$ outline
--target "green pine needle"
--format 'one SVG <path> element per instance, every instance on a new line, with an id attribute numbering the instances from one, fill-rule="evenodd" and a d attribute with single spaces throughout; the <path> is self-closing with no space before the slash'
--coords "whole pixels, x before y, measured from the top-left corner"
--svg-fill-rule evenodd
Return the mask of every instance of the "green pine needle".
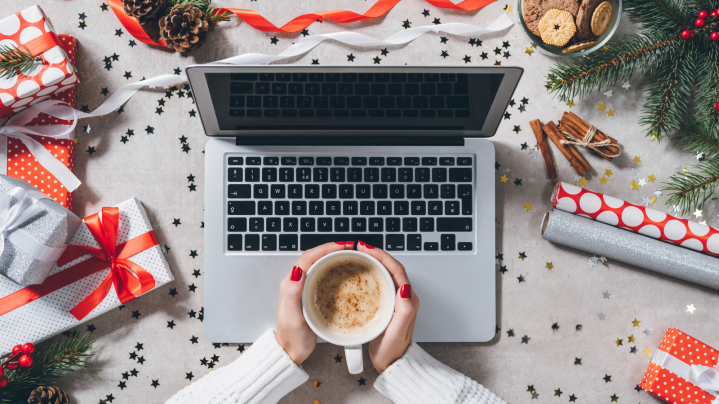
<path id="1" fill-rule="evenodd" d="M 211 0 L 167 0 L 166 7 L 172 7 L 176 5 L 186 4 L 190 4 L 198 8 L 203 12 L 207 14 L 208 8 Z"/>
<path id="2" fill-rule="evenodd" d="M 42 58 L 33 56 L 26 47 L 20 48 L 14 48 L 3 45 L 0 45 L 0 78 L 6 79 L 17 75 L 20 73 L 26 73 L 30 71 L 36 61 L 41 61 Z"/>
<path id="3" fill-rule="evenodd" d="M 666 203 L 669 206 L 674 205 L 678 207 L 682 214 L 690 213 L 694 208 L 701 209 L 711 198 L 714 194 L 719 183 L 719 161 L 715 160 L 694 166 L 693 168 L 696 172 L 677 173 L 669 178 L 669 181 L 663 189 L 674 193 L 668 199 Z"/>

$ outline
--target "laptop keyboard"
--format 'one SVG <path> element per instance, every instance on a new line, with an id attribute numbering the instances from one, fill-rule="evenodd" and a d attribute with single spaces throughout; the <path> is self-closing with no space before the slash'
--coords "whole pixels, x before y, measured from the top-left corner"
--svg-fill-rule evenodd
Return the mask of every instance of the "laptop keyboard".
<path id="1" fill-rule="evenodd" d="M 467 74 L 442 73 L 232 73 L 230 77 L 229 117 L 309 118 L 344 117 L 361 118 L 367 117 L 378 118 L 465 118 L 470 116 L 470 103 Z"/>
<path id="2" fill-rule="evenodd" d="M 474 251 L 473 187 L 475 166 L 472 156 L 384 155 L 333 157 L 317 155 L 257 155 L 244 154 L 226 157 L 227 251 L 303 251 L 327 242 L 357 240 L 391 251 Z"/>

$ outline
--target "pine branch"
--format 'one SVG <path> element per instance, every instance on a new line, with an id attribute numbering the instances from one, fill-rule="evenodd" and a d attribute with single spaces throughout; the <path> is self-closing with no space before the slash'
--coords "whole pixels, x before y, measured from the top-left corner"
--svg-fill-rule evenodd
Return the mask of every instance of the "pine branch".
<path id="1" fill-rule="evenodd" d="M 673 33 L 678 29 L 682 30 L 684 29 L 693 28 L 691 15 L 697 14 L 687 14 L 686 10 L 686 3 L 680 0 L 634 0 L 626 2 L 625 9 L 632 20 L 661 31 Z"/>
<path id="2" fill-rule="evenodd" d="M 166 6 L 169 8 L 176 5 L 185 4 L 190 4 L 198 8 L 206 14 L 211 0 L 167 0 Z"/>
<path id="3" fill-rule="evenodd" d="M 669 181 L 663 189 L 674 193 L 666 201 L 666 205 L 676 205 L 683 214 L 689 213 L 693 208 L 701 209 L 704 205 L 713 195 L 719 182 L 719 161 L 712 161 L 692 167 L 699 172 L 678 173 L 670 177 Z"/>
<path id="4" fill-rule="evenodd" d="M 679 147 L 688 152 L 694 154 L 702 154 L 705 159 L 710 161 L 719 157 L 719 127 L 712 124 L 702 123 L 695 119 L 691 119 L 688 123 L 683 125 L 680 132 L 675 138 Z"/>
<path id="5" fill-rule="evenodd" d="M 92 347 L 92 342 L 87 340 L 88 334 L 82 336 L 74 335 L 55 342 L 47 349 L 34 355 L 33 364 L 30 368 L 6 372 L 9 381 L 8 385 L 0 391 L 0 404 L 14 404 L 26 402 L 32 390 L 47 383 L 47 379 L 60 377 L 67 372 L 86 368 L 89 360 L 92 355 L 89 351 Z"/>
<path id="6" fill-rule="evenodd" d="M 41 57 L 33 56 L 27 48 L 28 47 L 18 48 L 14 48 L 4 45 L 0 45 L 0 79 L 13 77 L 21 73 L 26 73 L 32 69 L 35 62 L 38 61 L 42 61 Z"/>
<path id="7" fill-rule="evenodd" d="M 206 14 L 207 14 L 210 20 L 210 31 L 214 30 L 215 26 L 221 22 L 230 21 L 229 16 L 232 14 L 228 11 L 223 9 L 213 8 L 209 8 Z"/>
<path id="8" fill-rule="evenodd" d="M 708 35 L 703 35 L 697 38 L 700 48 L 704 50 L 702 57 L 703 61 L 700 65 L 697 75 L 698 81 L 696 88 L 697 94 L 697 104 L 696 111 L 697 119 L 710 126 L 715 126 L 719 125 L 719 111 L 716 110 L 716 106 L 719 101 L 719 46 L 706 37 Z M 713 26 L 712 30 L 718 29 Z"/>
<path id="9" fill-rule="evenodd" d="M 568 58 L 551 68 L 548 83 L 551 87 L 550 92 L 555 94 L 561 100 L 565 101 L 579 97 L 583 97 L 595 90 L 599 92 L 605 88 L 613 85 L 620 81 L 627 80 L 639 69 L 642 76 L 660 52 L 678 45 L 676 36 L 661 32 L 621 38 L 612 42 L 610 46 L 599 49 L 584 58 Z"/>

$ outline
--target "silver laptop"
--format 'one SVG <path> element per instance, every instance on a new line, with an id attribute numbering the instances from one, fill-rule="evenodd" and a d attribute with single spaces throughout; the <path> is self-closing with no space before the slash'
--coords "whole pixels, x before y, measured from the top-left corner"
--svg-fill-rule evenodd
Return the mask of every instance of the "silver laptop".
<path id="1" fill-rule="evenodd" d="M 422 303 L 415 326 L 415 342 L 484 342 L 494 337 L 496 324 L 495 265 L 495 155 L 492 143 L 483 138 L 493 136 L 523 72 L 519 67 L 443 67 L 237 66 L 199 65 L 186 68 L 206 134 L 212 138 L 205 147 L 204 320 L 206 338 L 213 342 L 253 342 L 267 329 L 275 327 L 279 285 L 303 251 L 330 241 L 360 240 L 386 250 L 403 263 Z"/>

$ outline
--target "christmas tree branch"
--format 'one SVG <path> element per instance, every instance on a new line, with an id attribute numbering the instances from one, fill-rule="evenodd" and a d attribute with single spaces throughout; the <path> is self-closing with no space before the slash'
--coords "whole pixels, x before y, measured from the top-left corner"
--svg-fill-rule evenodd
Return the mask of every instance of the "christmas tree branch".
<path id="1" fill-rule="evenodd" d="M 682 8 L 686 3 L 676 0 L 635 0 L 626 2 L 626 10 L 632 21 L 644 24 L 650 24 L 662 31 L 673 32 L 679 29 L 688 29 L 693 20 L 686 15 Z"/>
<path id="2" fill-rule="evenodd" d="M 700 209 L 713 195 L 719 182 L 719 161 L 712 161 L 692 167 L 701 173 L 688 172 L 676 174 L 670 177 L 669 181 L 663 189 L 674 192 L 666 202 L 667 205 L 674 205 L 678 207 L 682 214 L 690 213 L 693 208 Z"/>
<path id="3" fill-rule="evenodd" d="M 712 160 L 719 157 L 719 128 L 715 125 L 699 122 L 694 118 L 682 127 L 680 132 L 675 138 L 679 147 L 688 152 L 694 154 L 701 154 L 706 160 Z"/>
<path id="4" fill-rule="evenodd" d="M 35 62 L 38 61 L 42 61 L 41 57 L 33 56 L 25 46 L 22 48 L 14 48 L 4 45 L 0 45 L 0 79 L 5 79 L 13 77 L 20 73 L 26 73 L 32 69 Z"/>
<path id="5" fill-rule="evenodd" d="M 705 61 L 701 65 L 697 75 L 698 79 L 697 88 L 697 118 L 710 126 L 715 126 L 719 125 L 719 111 L 717 111 L 716 106 L 719 101 L 719 47 L 704 36 L 697 38 L 701 42 L 700 46 L 707 51 L 701 56 Z"/>

